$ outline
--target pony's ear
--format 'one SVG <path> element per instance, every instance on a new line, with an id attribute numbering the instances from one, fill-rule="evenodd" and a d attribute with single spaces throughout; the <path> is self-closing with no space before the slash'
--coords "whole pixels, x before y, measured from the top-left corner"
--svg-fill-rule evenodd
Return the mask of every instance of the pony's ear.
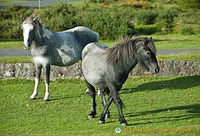
<path id="1" fill-rule="evenodd" d="M 149 41 L 152 41 L 152 37 L 148 38 L 151 40 Z"/>
<path id="2" fill-rule="evenodd" d="M 146 36 L 143 40 L 143 44 L 146 45 L 148 41 Z"/>
<path id="3" fill-rule="evenodd" d="M 33 18 L 33 21 L 36 22 L 38 21 L 38 16 L 37 16 Z"/>
<path id="4" fill-rule="evenodd" d="M 21 15 L 21 20 L 24 21 L 26 19 L 22 16 Z"/>

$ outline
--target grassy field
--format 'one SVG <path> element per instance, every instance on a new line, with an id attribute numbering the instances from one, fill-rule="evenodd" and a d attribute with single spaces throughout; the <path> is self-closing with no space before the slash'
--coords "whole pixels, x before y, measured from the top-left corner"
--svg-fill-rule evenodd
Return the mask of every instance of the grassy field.
<path id="1" fill-rule="evenodd" d="M 19 0 L 1 0 L 0 3 L 1 5 L 1 3 L 12 2 L 21 1 Z M 27 0 L 23 0 L 25 1 Z"/>
<path id="2" fill-rule="evenodd" d="M 157 57 L 159 61 L 170 60 L 178 60 L 193 61 L 200 61 L 200 53 L 180 53 L 182 54 L 168 55 L 158 55 Z M 32 62 L 32 57 L 20 57 L 16 56 L 18 57 L 14 56 L 16 57 L 0 57 L 0 63 L 32 63 L 33 61 Z"/>
<path id="3" fill-rule="evenodd" d="M 157 57 L 159 61 L 168 60 L 179 60 L 194 61 L 200 61 L 200 53 L 179 53 L 181 54 L 177 54 L 165 55 L 158 55 Z M 0 60 L 1 62 L 1 58 Z"/>
<path id="4" fill-rule="evenodd" d="M 152 37 L 155 44 L 158 50 L 175 49 L 200 49 L 200 44 L 199 46 L 200 40 L 200 36 L 198 35 L 185 35 L 173 34 L 170 34 L 166 35 L 146 35 L 144 36 L 151 37 Z M 4 40 L 0 40 L 0 48 L 22 48 L 22 45 L 23 41 L 21 40 L 16 41 L 14 40 L 8 41 Z M 111 40 L 100 40 L 100 42 L 110 47 L 114 46 L 115 45 L 115 41 Z"/>
<path id="5" fill-rule="evenodd" d="M 101 112 L 103 107 L 101 103 L 100 97 L 97 97 L 97 117 L 93 120 L 88 120 L 87 115 L 90 111 L 90 96 L 85 94 L 84 94 L 86 86 L 83 80 L 56 80 L 50 82 L 51 101 L 44 103 L 43 101 L 45 85 L 41 83 L 38 99 L 34 101 L 30 101 L 29 98 L 32 92 L 34 85 L 34 81 L 22 79 L 12 79 L 0 80 L 0 99 L 1 103 L 0 108 L 1 113 L 0 118 L 0 135 L 88 135 L 102 135 L 107 136 L 116 135 L 115 130 L 116 127 L 120 127 L 122 131 L 121 135 L 167 135 L 200 135 L 200 106 L 199 102 L 200 96 L 200 76 L 192 76 L 190 77 L 143 77 L 129 78 L 120 92 L 120 95 L 125 104 L 124 115 L 128 123 L 128 127 L 121 127 L 118 120 L 118 115 L 116 106 L 113 103 L 110 108 L 111 118 L 106 120 L 106 124 L 102 125 L 98 124 Z"/>

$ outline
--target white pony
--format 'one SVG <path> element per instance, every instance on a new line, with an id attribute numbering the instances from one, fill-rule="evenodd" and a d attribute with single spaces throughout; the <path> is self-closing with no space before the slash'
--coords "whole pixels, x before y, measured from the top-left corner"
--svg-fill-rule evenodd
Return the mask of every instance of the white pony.
<path id="1" fill-rule="evenodd" d="M 41 69 L 44 68 L 46 79 L 45 78 L 46 91 L 44 99 L 44 101 L 48 101 L 49 99 L 49 91 L 50 69 L 50 65 L 64 66 L 68 66 L 73 64 L 77 62 L 77 61 L 81 59 L 81 54 L 84 47 L 89 43 L 94 42 L 98 42 L 98 34 L 95 32 L 85 27 L 75 27 L 75 28 L 60 32 L 54 32 L 50 30 L 43 28 L 36 15 L 37 14 L 32 14 L 31 16 L 25 19 L 22 17 L 23 22 L 22 25 L 24 42 L 23 45 L 24 49 L 28 50 L 32 44 L 31 55 L 32 53 L 34 64 L 35 62 L 36 70 L 35 87 L 33 93 L 30 98 L 32 100 L 36 99 L 36 98 L 38 94 L 38 86 L 40 79 L 41 73 Z"/>

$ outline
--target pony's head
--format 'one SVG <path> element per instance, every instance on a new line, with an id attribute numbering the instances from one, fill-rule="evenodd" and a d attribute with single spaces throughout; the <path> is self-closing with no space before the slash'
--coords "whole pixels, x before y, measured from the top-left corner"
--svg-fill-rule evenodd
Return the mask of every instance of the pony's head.
<path id="1" fill-rule="evenodd" d="M 153 74 L 157 74 L 158 73 L 160 69 L 157 61 L 156 54 L 156 48 L 152 40 L 152 38 L 148 38 L 144 37 L 139 43 L 138 41 L 136 45 L 137 51 L 137 58 L 139 63 L 143 66 L 150 72 Z"/>
<path id="2" fill-rule="evenodd" d="M 25 19 L 26 18 L 22 17 L 21 18 L 23 22 L 22 25 L 23 33 L 23 37 L 24 41 L 23 46 L 25 50 L 31 49 L 30 48 L 30 47 L 32 43 L 34 36 L 34 32 L 35 34 L 36 27 L 38 23 L 38 18 L 36 14 L 32 14 L 31 16 Z"/>

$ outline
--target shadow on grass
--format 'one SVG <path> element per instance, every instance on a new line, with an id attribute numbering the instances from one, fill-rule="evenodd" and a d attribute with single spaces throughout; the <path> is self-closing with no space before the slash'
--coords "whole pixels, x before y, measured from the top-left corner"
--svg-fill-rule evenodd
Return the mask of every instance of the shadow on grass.
<path id="1" fill-rule="evenodd" d="M 81 94 L 79 94 L 75 96 L 74 95 L 72 96 L 56 96 L 58 97 L 54 96 L 57 97 L 49 100 L 51 101 L 56 101 L 64 99 L 77 98 L 82 96 L 83 95 L 85 94 L 83 93 Z"/>
<path id="2" fill-rule="evenodd" d="M 142 119 L 145 120 L 158 119 L 162 119 L 161 121 L 159 120 L 160 121 L 151 122 L 147 121 L 143 123 L 139 123 L 129 124 L 129 126 L 135 125 L 139 125 L 153 123 L 157 123 L 173 121 L 186 120 L 191 120 L 193 118 L 199 118 L 200 116 L 200 104 L 192 104 L 194 105 L 190 105 L 182 106 L 172 107 L 161 109 L 149 111 L 139 112 L 135 114 L 131 113 L 127 113 L 126 116 L 128 117 L 143 116 L 141 115 L 154 114 L 164 112 L 168 112 L 180 110 L 186 110 L 187 113 L 190 113 L 186 115 L 174 116 L 173 115 L 169 117 L 168 116 L 164 117 L 157 117 L 156 119 L 156 116 L 150 119 L 151 118 Z"/>
<path id="3" fill-rule="evenodd" d="M 49 102 L 52 101 L 57 101 L 65 99 L 77 98 L 82 96 L 83 95 L 85 94 L 83 93 L 81 94 L 79 94 L 75 96 L 74 95 L 72 96 L 54 96 L 54 98 L 50 98 Z M 45 98 L 43 97 L 39 97 L 34 100 L 42 100 Z M 31 101 L 32 101 L 32 100 L 31 99 Z"/>
<path id="4" fill-rule="evenodd" d="M 186 89 L 198 86 L 199 84 L 200 86 L 200 76 L 183 76 L 185 77 L 181 77 L 170 80 L 158 81 L 150 82 L 139 85 L 135 88 L 123 88 L 120 92 L 120 94 L 126 94 L 136 92 L 145 91 L 149 90 L 147 91 L 157 90 L 161 90 L 166 88 L 170 90 L 175 89 Z"/>

